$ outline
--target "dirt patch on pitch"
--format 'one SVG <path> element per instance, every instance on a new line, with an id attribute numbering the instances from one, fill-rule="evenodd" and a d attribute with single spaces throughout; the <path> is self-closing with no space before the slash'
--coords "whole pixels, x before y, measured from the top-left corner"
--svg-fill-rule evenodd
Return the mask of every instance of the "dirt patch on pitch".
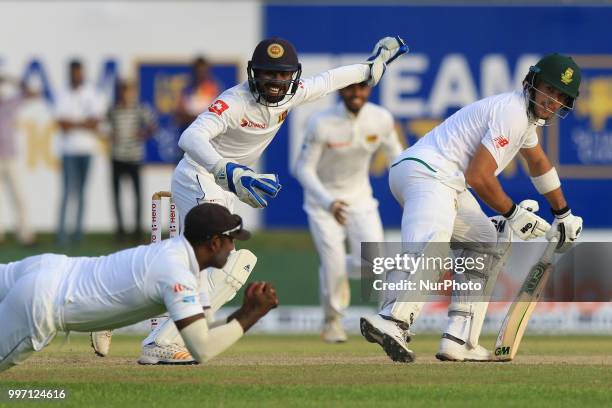
<path id="1" fill-rule="evenodd" d="M 252 356 L 221 356 L 205 364 L 210 367 L 247 366 L 313 366 L 336 365 L 401 365 L 401 363 L 394 363 L 384 355 L 376 356 L 318 356 L 254 355 Z M 28 360 L 21 366 L 25 369 L 36 369 L 53 367 L 64 368 L 90 367 L 98 365 L 102 368 L 107 369 L 113 367 L 144 367 L 137 365 L 136 358 L 126 357 L 107 357 L 103 358 L 81 357 L 55 357 L 37 356 Z M 541 356 L 528 355 L 517 357 L 513 362 L 478 363 L 472 362 L 462 364 L 535 365 L 612 365 L 612 356 L 608 355 L 576 356 Z M 416 365 L 449 364 L 460 364 L 449 362 L 440 362 L 433 356 L 417 356 L 417 360 L 412 364 Z"/>
<path id="2" fill-rule="evenodd" d="M 337 365 L 361 365 L 384 364 L 394 365 L 402 363 L 395 363 L 384 355 L 378 356 L 361 357 L 355 356 L 302 356 L 298 357 L 280 356 L 258 356 L 234 358 L 228 357 L 221 357 L 211 361 L 206 365 L 215 366 L 247 366 L 251 365 L 274 366 L 290 366 Z M 510 364 L 533 365 L 549 364 L 552 365 L 612 365 L 612 356 L 594 355 L 596 356 L 523 356 L 517 357 L 513 362 L 477 363 L 471 362 L 466 364 Z M 435 356 L 417 356 L 417 360 L 413 364 L 419 365 L 422 364 L 454 364 L 451 362 L 442 362 L 436 359 Z"/>

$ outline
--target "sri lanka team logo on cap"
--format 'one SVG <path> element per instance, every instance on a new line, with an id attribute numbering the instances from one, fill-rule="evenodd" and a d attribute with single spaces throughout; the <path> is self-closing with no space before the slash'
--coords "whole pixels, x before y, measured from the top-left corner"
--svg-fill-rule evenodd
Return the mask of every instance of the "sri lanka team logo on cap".
<path id="1" fill-rule="evenodd" d="M 574 72 L 572 68 L 567 68 L 561 75 L 561 82 L 562 82 L 567 85 L 569 85 L 573 80 L 573 78 L 572 77 Z"/>
<path id="2" fill-rule="evenodd" d="M 284 54 L 284 49 L 281 44 L 275 43 L 271 43 L 267 48 L 267 54 L 272 58 L 276 58 L 274 59 L 281 58 Z"/>

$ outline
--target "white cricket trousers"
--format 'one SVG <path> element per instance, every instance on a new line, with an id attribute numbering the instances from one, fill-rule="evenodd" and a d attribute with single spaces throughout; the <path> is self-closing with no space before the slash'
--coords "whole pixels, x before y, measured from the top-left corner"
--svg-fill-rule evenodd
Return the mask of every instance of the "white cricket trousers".
<path id="1" fill-rule="evenodd" d="M 389 180 L 390 188 L 395 198 L 403 208 L 401 228 L 402 243 L 417 243 L 423 246 L 430 242 L 450 242 L 451 239 L 463 242 L 471 242 L 492 243 L 497 242 L 497 233 L 494 226 L 469 190 L 450 187 L 438 174 L 427 168 L 423 162 L 412 160 L 403 160 L 390 169 Z M 399 291 L 393 291 L 386 294 L 380 314 L 410 323 L 417 317 L 424 302 L 404 302 L 410 296 L 409 292 L 401 294 L 403 302 L 398 302 Z M 388 280 L 396 280 L 401 278 L 387 274 Z"/>
<path id="2" fill-rule="evenodd" d="M 226 191 L 216 184 L 212 174 L 203 170 L 199 171 L 184 158 L 179 163 L 174 171 L 171 183 L 171 192 L 179 213 L 181 229 L 184 225 L 184 220 L 187 213 L 194 207 L 203 203 L 215 203 L 225 207 L 232 212 L 237 198 L 234 194 Z"/>
<path id="3" fill-rule="evenodd" d="M 329 320 L 342 317 L 350 302 L 350 289 L 348 277 L 359 277 L 361 272 L 361 242 L 382 242 L 384 238 L 383 229 L 377 207 L 362 209 L 348 209 L 346 226 L 341 225 L 336 221 L 331 212 L 321 207 L 305 209 L 308 215 L 309 227 L 320 259 L 319 276 L 319 283 L 320 301 L 323 308 L 325 320 Z M 350 252 L 348 256 L 345 245 L 347 237 Z"/>
<path id="4" fill-rule="evenodd" d="M 60 307 L 55 307 L 54 303 L 59 285 L 58 274 L 47 273 L 43 277 L 40 272 L 43 267 L 43 255 L 26 258 L 22 261 L 5 264 L 0 264 L 0 321 L 2 325 L 0 332 L 0 372 L 10 368 L 21 363 L 31 355 L 33 351 L 38 351 L 50 343 L 61 326 Z"/>
<path id="5" fill-rule="evenodd" d="M 233 194 L 224 190 L 216 184 L 213 175 L 203 170 L 198 171 L 194 166 L 188 163 L 186 159 L 182 159 L 177 166 L 173 174 L 171 185 L 171 192 L 179 213 L 180 227 L 183 228 L 186 214 L 194 207 L 203 203 L 213 203 L 221 205 L 225 207 L 232 213 L 237 197 Z M 200 274 L 201 282 L 200 280 L 201 287 L 207 289 L 202 291 L 201 299 L 207 301 L 211 300 L 214 289 L 210 275 L 220 270 L 213 268 L 207 268 L 208 273 L 204 273 Z"/>

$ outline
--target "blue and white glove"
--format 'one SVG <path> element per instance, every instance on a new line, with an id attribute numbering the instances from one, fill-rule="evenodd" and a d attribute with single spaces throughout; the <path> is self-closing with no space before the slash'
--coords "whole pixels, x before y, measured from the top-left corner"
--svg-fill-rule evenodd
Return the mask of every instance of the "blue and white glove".
<path id="1" fill-rule="evenodd" d="M 398 35 L 394 37 L 386 37 L 380 40 L 375 46 L 371 56 L 367 60 L 370 67 L 370 77 L 368 80 L 368 85 L 373 86 L 377 85 L 386 70 L 386 66 L 403 54 L 407 53 L 409 49 L 404 42 Z"/>
<path id="2" fill-rule="evenodd" d="M 282 186 L 280 185 L 276 174 L 260 174 L 256 173 L 251 169 L 245 166 L 231 162 L 225 159 L 221 159 L 215 166 L 213 170 L 215 182 L 225 190 L 236 194 L 240 200 L 255 208 L 265 208 L 268 204 L 266 197 L 276 197 Z"/>
<path id="3" fill-rule="evenodd" d="M 574 241 L 579 237 L 582 231 L 583 224 L 583 220 L 581 217 L 573 215 L 568 207 L 558 211 L 552 210 L 555 217 L 551 228 L 546 235 L 546 238 L 550 241 L 553 237 L 558 236 L 557 252 L 565 252 L 572 246 Z"/>

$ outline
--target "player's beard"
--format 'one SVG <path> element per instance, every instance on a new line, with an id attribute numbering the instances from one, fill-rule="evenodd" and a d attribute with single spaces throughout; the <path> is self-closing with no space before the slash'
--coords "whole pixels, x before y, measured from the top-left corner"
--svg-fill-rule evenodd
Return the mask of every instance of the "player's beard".
<path id="1" fill-rule="evenodd" d="M 261 86 L 262 90 L 261 94 L 264 99 L 269 103 L 278 103 L 282 101 L 285 97 L 289 89 L 289 85 L 285 83 L 281 84 L 272 82 L 264 82 Z M 278 89 L 277 92 L 274 88 Z"/>
<path id="2" fill-rule="evenodd" d="M 358 114 L 358 113 L 361 109 L 365 103 L 364 99 L 360 97 L 352 97 L 354 98 L 349 98 L 345 100 L 345 104 L 348 110 L 354 114 Z"/>

